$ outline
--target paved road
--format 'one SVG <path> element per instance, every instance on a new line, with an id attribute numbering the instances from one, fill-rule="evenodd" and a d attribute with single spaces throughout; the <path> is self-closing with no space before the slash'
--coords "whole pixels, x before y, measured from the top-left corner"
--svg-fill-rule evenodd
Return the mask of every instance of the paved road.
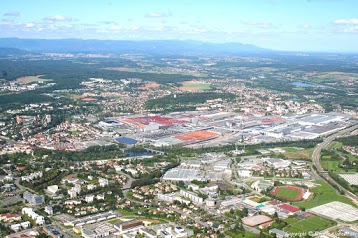
<path id="1" fill-rule="evenodd" d="M 238 174 L 238 170 L 236 162 L 234 162 L 231 167 L 232 169 L 232 173 L 233 173 L 236 180 L 241 182 L 240 183 L 241 187 L 243 187 L 247 190 L 246 193 L 246 194 L 251 193 L 258 195 L 262 195 L 261 193 L 253 189 L 245 183 L 244 179 L 239 177 Z M 227 181 L 230 183 L 231 183 L 231 181 Z"/>
<path id="2" fill-rule="evenodd" d="M 322 150 L 329 146 L 330 142 L 331 143 L 337 138 L 341 136 L 349 133 L 357 129 L 358 129 L 358 125 L 354 125 L 354 126 L 347 128 L 336 133 L 326 138 L 322 143 L 318 144 L 314 151 L 312 155 L 312 160 L 314 164 L 317 169 L 319 176 L 323 178 L 332 184 L 336 185 L 340 190 L 344 192 L 345 196 L 351 199 L 356 203 L 358 202 L 358 196 L 347 190 L 340 185 L 333 179 L 329 176 L 328 172 L 324 170 L 320 163 L 320 154 Z"/>
<path id="3" fill-rule="evenodd" d="M 50 218 L 52 221 L 52 225 L 53 225 L 58 229 L 56 230 L 60 231 L 64 238 L 69 238 L 73 237 L 73 236 L 70 231 L 72 229 L 65 229 L 62 225 L 61 227 L 61 223 L 53 220 Z"/>
<path id="4" fill-rule="evenodd" d="M 128 192 L 128 188 L 129 190 L 131 187 L 132 183 L 135 179 L 130 176 L 130 175 L 125 173 L 121 171 L 118 172 L 118 173 L 127 177 L 127 179 L 126 184 L 123 186 L 122 190 L 127 190 L 127 191 L 124 192 Z"/>
<path id="5" fill-rule="evenodd" d="M 37 194 L 37 192 L 27 187 L 23 186 L 19 183 L 21 178 L 18 177 L 14 179 L 15 185 L 21 190 L 27 191 L 26 190 L 31 192 L 32 193 Z"/>

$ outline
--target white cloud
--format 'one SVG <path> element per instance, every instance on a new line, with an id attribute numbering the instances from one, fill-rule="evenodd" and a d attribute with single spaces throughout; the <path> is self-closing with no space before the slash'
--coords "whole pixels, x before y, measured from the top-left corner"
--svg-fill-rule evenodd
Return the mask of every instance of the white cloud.
<path id="1" fill-rule="evenodd" d="M 53 15 L 55 16 L 51 16 L 43 18 L 44 21 L 55 22 L 61 22 L 70 21 L 74 20 L 70 17 L 59 15 Z"/>
<path id="2" fill-rule="evenodd" d="M 27 23 L 23 26 L 26 28 L 31 28 L 35 26 L 35 24 L 33 23 Z"/>
<path id="3" fill-rule="evenodd" d="M 302 27 L 305 29 L 310 29 L 311 27 L 311 25 L 306 23 L 306 25 L 305 23 Z"/>
<path id="4" fill-rule="evenodd" d="M 355 27 L 351 27 L 343 30 L 343 32 L 348 33 L 358 33 L 358 26 L 353 26 Z"/>
<path id="5" fill-rule="evenodd" d="M 341 25 L 354 25 L 358 24 L 358 18 L 353 18 L 349 19 L 338 19 L 334 21 L 334 24 Z"/>
<path id="6" fill-rule="evenodd" d="M 113 26 L 112 26 L 108 29 L 112 31 L 117 31 L 122 30 L 122 27 L 117 25 Z"/>
<path id="7" fill-rule="evenodd" d="M 151 12 L 150 12 L 146 14 L 145 17 L 150 18 L 166 18 L 172 16 L 172 14 L 170 12 L 168 13 Z"/>
<path id="8" fill-rule="evenodd" d="M 159 13 L 157 12 L 149 12 L 151 13 L 147 13 L 145 16 L 145 17 L 154 18 L 159 18 L 163 16 Z"/>
<path id="9" fill-rule="evenodd" d="M 99 21 L 100 24 L 110 25 L 111 24 L 119 24 L 115 21 Z"/>
<path id="10" fill-rule="evenodd" d="M 245 25 L 254 27 L 262 29 L 271 29 L 276 27 L 270 22 L 264 21 L 257 22 L 259 21 L 257 21 L 245 20 L 241 20 L 241 23 Z"/>

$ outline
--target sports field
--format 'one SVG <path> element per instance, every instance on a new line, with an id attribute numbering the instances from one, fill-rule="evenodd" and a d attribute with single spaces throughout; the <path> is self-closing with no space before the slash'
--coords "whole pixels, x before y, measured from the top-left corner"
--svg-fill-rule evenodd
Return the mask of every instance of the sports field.
<path id="1" fill-rule="evenodd" d="M 199 140 L 204 140 L 216 137 L 218 136 L 218 133 L 209 131 L 194 131 L 196 132 L 191 132 L 184 134 L 176 136 L 174 137 L 176 138 L 184 141 Z"/>
<path id="2" fill-rule="evenodd" d="M 271 194 L 278 198 L 284 199 L 290 201 L 297 201 L 301 200 L 305 192 L 303 188 L 292 186 L 280 186 L 282 187 L 278 187 L 274 188 Z"/>
<path id="3" fill-rule="evenodd" d="M 297 197 L 300 193 L 300 191 L 288 189 L 289 188 L 283 188 L 279 190 L 276 194 L 277 197 L 288 198 L 293 199 Z"/>
<path id="4" fill-rule="evenodd" d="M 298 220 L 294 218 L 290 218 L 285 220 L 289 225 L 284 228 L 284 231 L 292 233 L 306 232 L 313 231 L 320 231 L 335 225 L 335 222 L 329 220 L 318 216 L 314 216 L 303 220 Z"/>

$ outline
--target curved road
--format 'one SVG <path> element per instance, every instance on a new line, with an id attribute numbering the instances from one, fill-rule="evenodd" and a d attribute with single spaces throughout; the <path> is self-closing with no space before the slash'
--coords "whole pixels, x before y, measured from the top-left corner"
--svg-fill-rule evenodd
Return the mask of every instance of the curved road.
<path id="1" fill-rule="evenodd" d="M 329 182 L 331 184 L 333 184 L 337 186 L 340 190 L 344 192 L 345 196 L 351 199 L 352 199 L 356 204 L 358 200 L 358 196 L 356 195 L 344 188 L 340 185 L 333 179 L 329 176 L 328 171 L 324 170 L 320 163 L 320 154 L 322 150 L 329 146 L 330 143 L 340 136 L 341 136 L 357 129 L 358 129 L 358 125 L 354 125 L 354 126 L 344 129 L 326 138 L 322 143 L 318 144 L 312 154 L 312 160 L 314 164 L 317 169 L 319 176 L 323 178 Z"/>

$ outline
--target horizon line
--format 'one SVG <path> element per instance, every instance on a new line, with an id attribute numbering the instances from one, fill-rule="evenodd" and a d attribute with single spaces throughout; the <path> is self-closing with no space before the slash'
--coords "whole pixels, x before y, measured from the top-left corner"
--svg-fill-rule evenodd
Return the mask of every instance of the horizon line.
<path id="1" fill-rule="evenodd" d="M 94 41 L 112 41 L 143 42 L 156 41 L 160 42 L 169 41 L 182 41 L 182 42 L 186 41 L 199 42 L 203 43 L 220 45 L 231 44 L 237 44 L 253 46 L 261 49 L 264 51 L 274 52 L 291 53 L 320 53 L 351 54 L 358 54 L 358 50 L 356 51 L 350 51 L 328 50 L 284 50 L 272 49 L 263 47 L 253 44 L 248 43 L 244 43 L 237 41 L 217 42 L 200 40 L 192 39 L 140 39 L 105 39 L 87 38 L 89 39 L 83 38 L 25 38 L 19 37 L 13 36 L 15 37 L 0 37 L 0 39 L 8 39 L 31 40 L 50 40 L 48 41 L 55 40 L 71 40 Z M 15 47 L 4 47 L 0 46 L 0 48 L 11 48 L 20 49 Z"/>

